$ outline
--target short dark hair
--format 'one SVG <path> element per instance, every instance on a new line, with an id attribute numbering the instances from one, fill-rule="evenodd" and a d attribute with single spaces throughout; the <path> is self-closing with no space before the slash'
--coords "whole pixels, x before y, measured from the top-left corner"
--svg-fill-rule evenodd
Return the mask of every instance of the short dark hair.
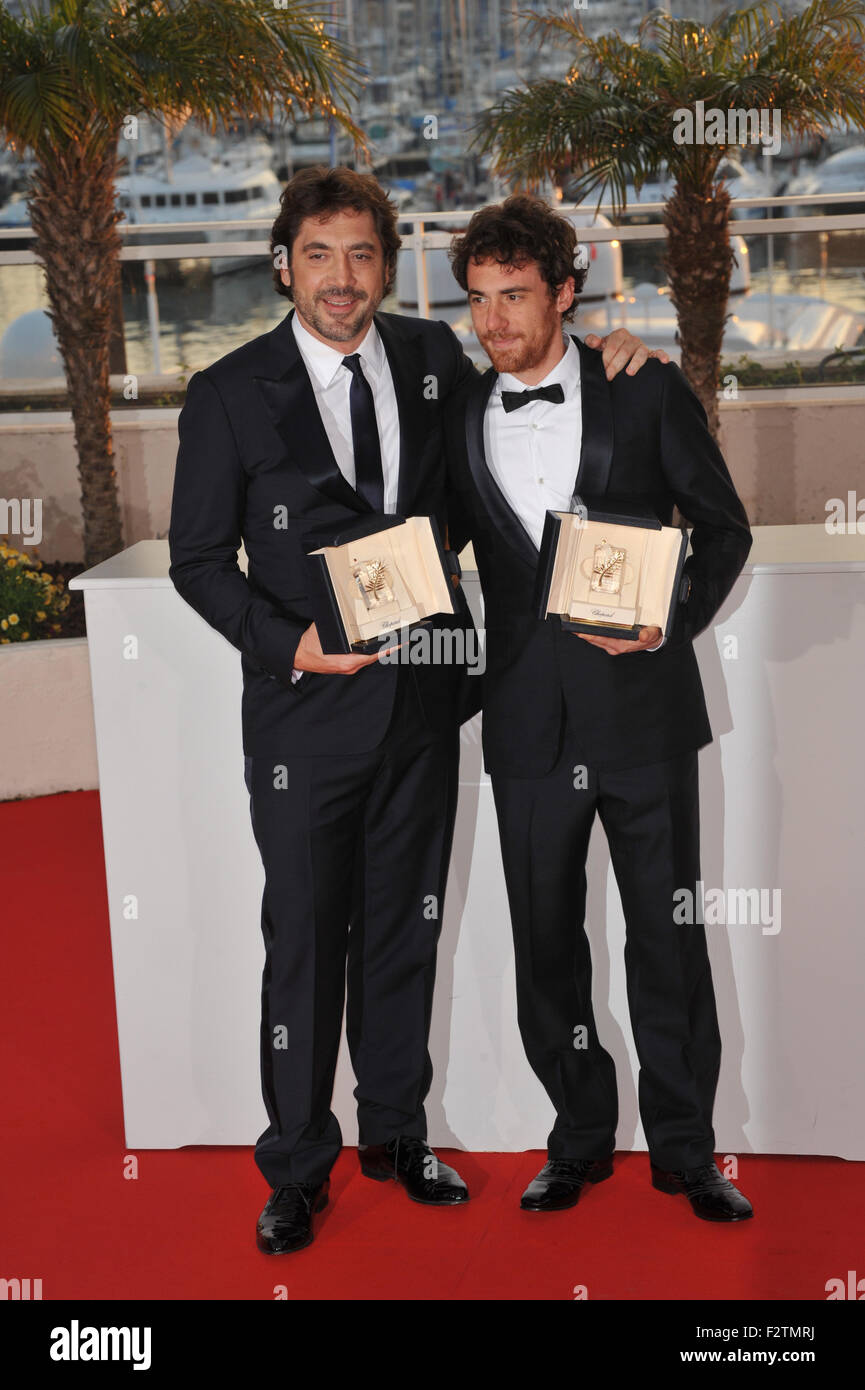
<path id="1" fill-rule="evenodd" d="M 572 319 L 577 310 L 577 298 L 585 282 L 587 269 L 576 266 L 577 233 L 572 221 L 555 211 L 542 199 L 530 194 L 513 194 L 502 203 L 484 207 L 473 215 L 464 234 L 454 239 L 449 253 L 454 276 L 463 290 L 468 290 L 467 273 L 470 262 L 494 259 L 501 265 L 521 266 L 533 260 L 553 297 L 570 277 L 574 278 L 575 299 L 563 316 L 566 321 Z"/>
<path id="2" fill-rule="evenodd" d="M 307 218 L 332 215 L 345 208 L 371 212 L 383 250 L 385 262 L 385 294 L 391 289 L 395 277 L 397 254 L 402 241 L 397 231 L 397 206 L 373 176 L 359 173 L 345 166 L 329 168 L 319 165 L 300 170 L 285 185 L 280 198 L 280 209 L 271 231 L 270 246 L 272 258 L 278 249 L 285 248 L 287 263 L 290 268 L 292 247 L 302 222 Z M 292 289 L 282 282 L 279 269 L 274 262 L 273 280 L 276 292 L 293 301 Z"/>

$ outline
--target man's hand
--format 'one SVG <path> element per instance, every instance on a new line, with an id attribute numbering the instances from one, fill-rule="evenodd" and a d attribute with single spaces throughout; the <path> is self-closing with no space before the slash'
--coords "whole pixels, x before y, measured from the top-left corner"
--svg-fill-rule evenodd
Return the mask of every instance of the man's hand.
<path id="1" fill-rule="evenodd" d="M 587 334 L 584 340 L 587 346 L 603 350 L 603 360 L 608 380 L 612 379 L 627 364 L 627 374 L 634 375 L 649 357 L 656 358 L 666 365 L 671 359 L 663 349 L 649 350 L 639 338 L 621 327 L 602 338 L 593 333 Z"/>
<path id="2" fill-rule="evenodd" d="M 631 652 L 642 651 L 659 643 L 662 635 L 660 627 L 654 626 L 641 628 L 638 640 L 617 639 L 580 633 L 573 634 L 594 645 L 600 647 L 611 655 L 626 654 Z"/>
<path id="3" fill-rule="evenodd" d="M 315 624 L 313 622 L 303 634 L 294 655 L 293 665 L 296 670 L 328 674 L 352 675 L 364 667 L 378 662 L 379 653 L 364 655 L 359 653 L 327 655 L 323 653 Z"/>

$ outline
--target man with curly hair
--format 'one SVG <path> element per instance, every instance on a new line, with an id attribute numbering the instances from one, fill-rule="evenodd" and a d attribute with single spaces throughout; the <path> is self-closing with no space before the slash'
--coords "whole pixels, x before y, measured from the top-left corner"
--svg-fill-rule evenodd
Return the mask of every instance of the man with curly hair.
<path id="1" fill-rule="evenodd" d="M 550 1212 L 575 1205 L 584 1186 L 611 1177 L 618 1111 L 615 1064 L 598 1037 L 592 1008 L 590 949 L 584 926 L 587 849 L 596 814 L 606 833 L 626 920 L 625 961 L 629 1007 L 640 1067 L 639 1100 L 656 1189 L 687 1195 L 697 1217 L 731 1222 L 752 1216 L 751 1205 L 716 1168 L 712 1112 L 720 1061 L 720 1038 L 704 928 L 674 923 L 674 891 L 699 882 L 698 750 L 712 738 L 692 641 L 712 620 L 744 565 L 751 543 L 748 521 L 699 401 L 677 365 L 648 362 L 640 373 L 607 379 L 594 352 L 562 326 L 573 317 L 586 272 L 574 269 L 574 226 L 536 197 L 518 195 L 477 212 L 451 250 L 454 274 L 468 296 L 475 332 L 493 365 L 483 377 L 467 379 L 445 413 L 446 447 L 455 499 L 450 508 L 451 544 L 472 538 L 485 602 L 486 646 L 482 747 L 495 798 L 515 948 L 519 1025 L 527 1056 L 556 1110 L 546 1164 L 522 1196 L 523 1209 Z M 537 617 L 534 587 L 546 510 L 568 511 L 576 494 L 584 507 L 671 524 L 674 503 L 693 528 L 685 572 L 690 590 L 665 641 L 659 627 L 644 627 L 636 640 L 569 632 L 558 619 Z"/>

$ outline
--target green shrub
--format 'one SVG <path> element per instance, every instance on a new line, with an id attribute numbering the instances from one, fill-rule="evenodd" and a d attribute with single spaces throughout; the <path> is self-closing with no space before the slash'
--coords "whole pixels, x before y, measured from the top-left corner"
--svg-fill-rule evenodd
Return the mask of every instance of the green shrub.
<path id="1" fill-rule="evenodd" d="M 43 570 L 43 565 L 36 552 L 25 554 L 9 546 L 7 537 L 0 537 L 0 644 L 30 640 L 35 636 L 44 635 L 36 629 L 58 633 L 61 626 L 56 620 L 69 606 L 70 596 L 65 590 L 65 581 L 62 577 L 56 578 Z"/>

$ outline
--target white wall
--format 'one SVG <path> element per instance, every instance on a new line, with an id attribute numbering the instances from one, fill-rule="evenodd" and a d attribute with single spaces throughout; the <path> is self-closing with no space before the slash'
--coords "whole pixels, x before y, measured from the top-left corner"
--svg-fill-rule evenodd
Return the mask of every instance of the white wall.
<path id="1" fill-rule="evenodd" d="M 843 496 L 863 480 L 862 440 L 865 435 L 865 386 L 742 392 L 738 401 L 720 401 L 721 448 L 753 525 L 776 525 L 824 521 L 827 498 Z M 0 498 L 43 498 L 43 539 L 38 551 L 44 560 L 79 561 L 83 559 L 79 483 L 70 415 L 61 411 L 0 415 Z M 125 544 L 167 535 L 177 446 L 177 408 L 116 412 L 113 418 L 113 437 Z M 4 534 L 4 513 L 0 512 L 0 534 Z"/>
<path id="2" fill-rule="evenodd" d="M 715 741 L 700 753 L 702 869 L 707 889 L 780 891 L 780 915 L 772 920 L 706 925 L 723 1039 L 723 1061 L 715 1116 L 716 1148 L 721 1153 L 823 1153 L 865 1161 L 865 1076 L 861 1027 L 861 997 L 865 966 L 859 883 L 865 817 L 859 749 L 865 662 L 865 536 L 830 536 L 817 526 L 756 534 L 752 563 L 697 646 Z M 98 568 L 87 591 L 104 837 L 127 1142 L 131 1148 L 252 1142 L 265 1124 L 258 1079 L 258 1003 L 263 950 L 260 927 L 261 866 L 250 825 L 240 737 L 238 653 L 179 598 L 166 578 L 167 546 L 151 540 Z M 512 947 L 491 790 L 481 768 L 477 720 L 463 729 L 458 818 L 442 932 L 431 1042 L 435 1075 L 427 1109 L 431 1141 L 476 1150 L 519 1150 L 543 1146 L 552 1121 L 549 1103 L 526 1063 L 516 1026 Z M 595 827 L 588 866 L 588 918 L 599 1034 L 617 1063 L 620 1095 L 619 1148 L 642 1149 L 622 959 L 624 926 L 604 835 Z M 347 1144 L 355 1143 L 353 1076 L 343 1049 L 333 1103 Z M 125 633 L 138 636 L 138 659 L 123 659 Z M 468 579 L 467 594 L 477 604 L 477 581 Z"/>

